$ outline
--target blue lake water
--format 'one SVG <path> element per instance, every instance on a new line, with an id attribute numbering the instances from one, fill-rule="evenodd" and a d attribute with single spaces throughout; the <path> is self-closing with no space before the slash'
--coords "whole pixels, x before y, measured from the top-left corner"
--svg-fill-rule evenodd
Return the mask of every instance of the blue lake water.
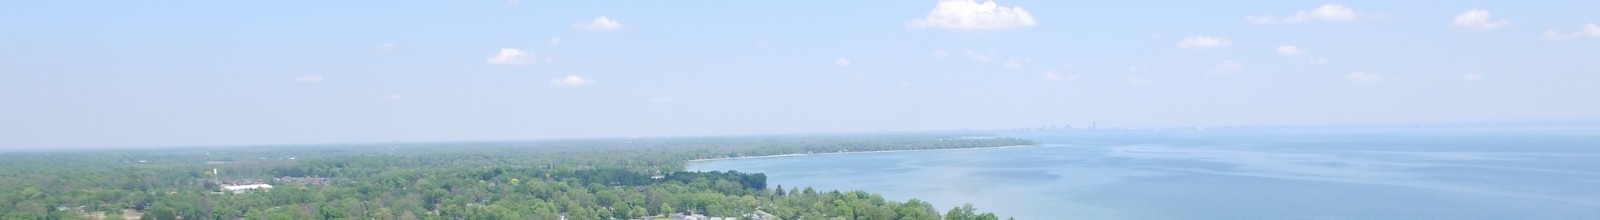
<path id="1" fill-rule="evenodd" d="M 865 190 L 898 200 L 917 198 L 931 202 L 943 211 L 963 203 L 973 203 L 979 210 L 1022 219 L 1600 219 L 1600 125 L 1561 126 L 1239 130 L 1180 131 L 1066 132 L 1005 135 L 1038 140 L 1039 146 L 987 149 L 843 154 L 692 162 L 690 170 L 732 170 L 767 173 L 770 186 L 799 187 L 810 186 L 820 190 Z"/>

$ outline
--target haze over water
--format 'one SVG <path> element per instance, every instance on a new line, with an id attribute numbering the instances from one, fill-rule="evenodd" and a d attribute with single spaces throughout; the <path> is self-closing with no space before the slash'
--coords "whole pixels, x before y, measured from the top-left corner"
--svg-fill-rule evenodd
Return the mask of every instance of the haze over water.
<path id="1" fill-rule="evenodd" d="M 931 202 L 942 211 L 961 203 L 972 202 L 981 210 L 1022 219 L 1600 219 L 1600 124 L 1551 126 L 1308 129 L 1095 132 L 1075 131 L 1008 135 L 1041 141 L 1041 146 L 992 149 L 847 154 L 711 161 L 692 163 L 689 170 L 732 170 L 767 173 L 770 185 L 793 187 L 811 186 L 819 190 L 865 190 L 898 200 L 917 198 Z"/>

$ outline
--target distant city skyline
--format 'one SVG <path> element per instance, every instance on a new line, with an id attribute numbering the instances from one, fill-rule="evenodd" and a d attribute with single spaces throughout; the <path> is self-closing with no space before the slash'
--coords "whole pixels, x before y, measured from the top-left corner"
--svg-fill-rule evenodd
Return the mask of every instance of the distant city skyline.
<path id="1" fill-rule="evenodd" d="M 413 2 L 91 2 L 23 1 L 0 3 L 0 148 L 244 145 L 542 139 L 997 129 L 1071 125 L 1087 127 L 1192 127 L 1490 123 L 1600 121 L 1600 12 L 1600 1 L 1472 2 L 1314 1 L 1230 3 L 1165 1 L 1131 3 L 1016 0 L 737 2 L 663 1 L 451 1 Z"/>

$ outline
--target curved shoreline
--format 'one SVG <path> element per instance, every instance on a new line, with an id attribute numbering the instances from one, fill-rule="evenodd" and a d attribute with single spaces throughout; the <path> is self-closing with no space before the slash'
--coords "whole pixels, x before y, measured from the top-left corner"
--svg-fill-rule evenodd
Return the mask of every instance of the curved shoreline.
<path id="1" fill-rule="evenodd" d="M 1033 144 L 1029 145 L 1013 145 L 990 147 L 960 148 L 934 149 L 891 150 L 873 151 L 836 152 L 822 153 L 809 153 L 787 154 L 756 156 L 748 156 L 702 159 L 694 159 L 685 161 L 686 164 L 700 162 L 728 160 L 756 159 L 767 158 L 795 157 L 800 156 L 840 155 L 845 154 L 885 153 L 908 152 L 933 151 L 971 150 L 999 149 L 1025 147 L 1032 147 L 1043 146 L 1043 144 Z"/>

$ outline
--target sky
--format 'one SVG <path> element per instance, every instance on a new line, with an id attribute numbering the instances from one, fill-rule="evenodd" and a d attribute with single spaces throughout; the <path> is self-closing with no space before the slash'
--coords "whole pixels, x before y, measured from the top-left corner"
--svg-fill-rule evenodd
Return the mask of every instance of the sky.
<path id="1" fill-rule="evenodd" d="M 868 1 L 357 1 L 7 1 L 0 4 L 0 148 L 38 148 L 345 143 L 904 131 L 1098 125 L 1106 127 L 1271 126 L 1600 120 L 1600 57 L 1600 1 L 1142 1 L 1137 3 L 1026 0 Z"/>

